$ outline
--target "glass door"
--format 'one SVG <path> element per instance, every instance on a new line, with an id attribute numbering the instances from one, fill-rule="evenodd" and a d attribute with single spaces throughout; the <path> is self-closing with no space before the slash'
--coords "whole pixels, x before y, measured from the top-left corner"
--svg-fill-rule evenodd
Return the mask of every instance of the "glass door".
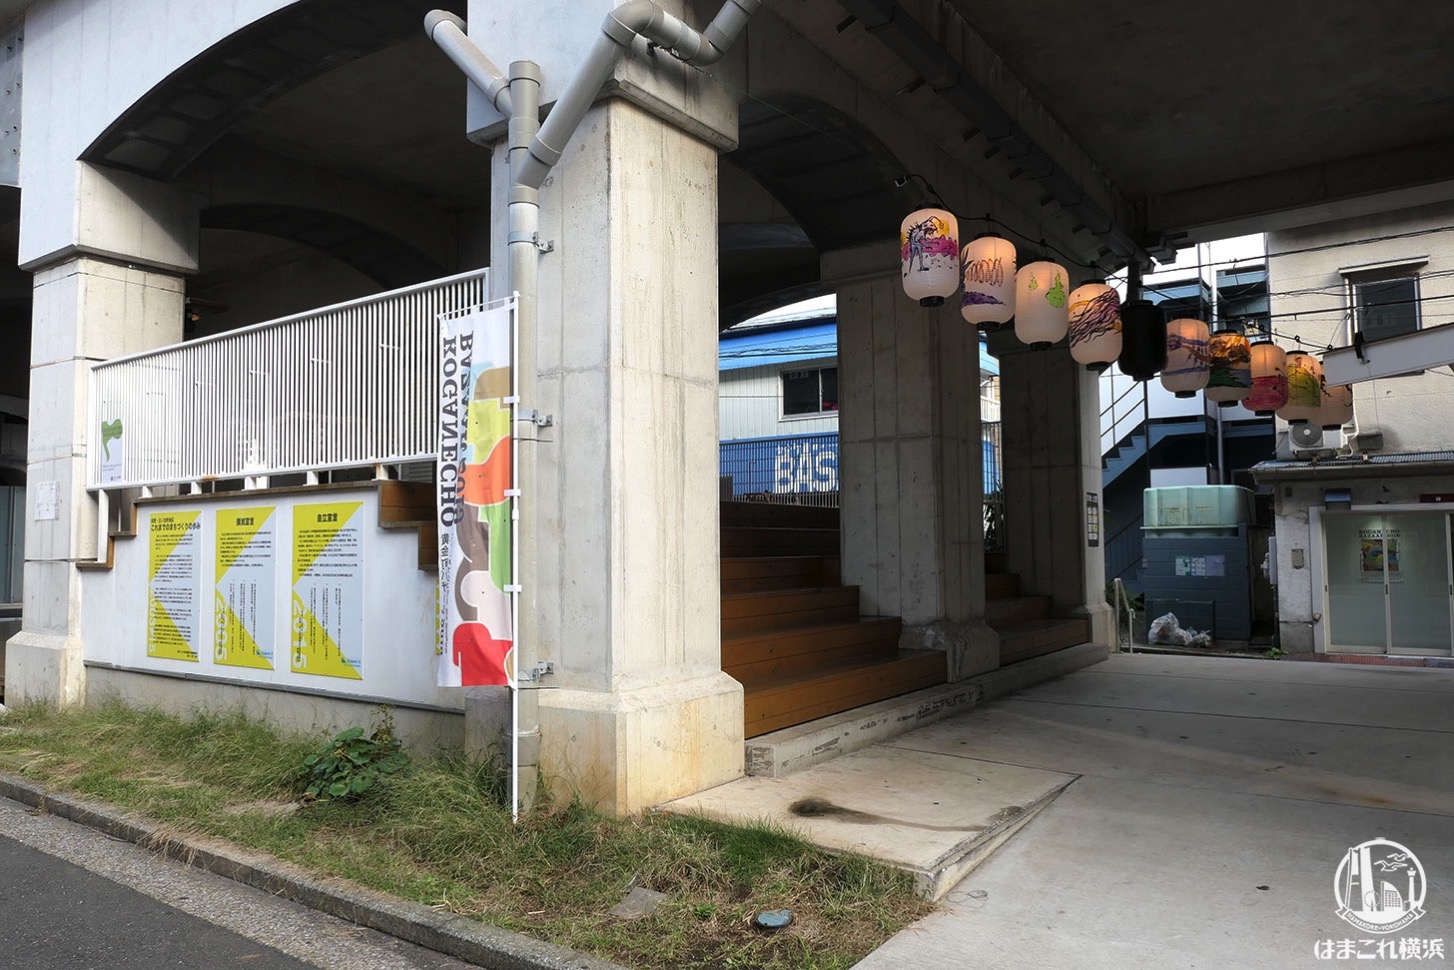
<path id="1" fill-rule="evenodd" d="M 1446 513 L 1407 512 L 1374 514 L 1358 513 L 1328 515 L 1324 519 L 1326 594 L 1326 649 L 1333 652 L 1429 656 L 1449 656 L 1454 643 L 1454 525 Z"/>
<path id="2" fill-rule="evenodd" d="M 1385 516 L 1385 557 L 1390 625 L 1389 654 L 1448 656 L 1451 650 L 1451 584 L 1448 516 L 1441 514 L 1417 513 L 1390 513 Z"/>
<path id="3" fill-rule="evenodd" d="M 1331 652 L 1382 654 L 1386 652 L 1388 637 L 1388 613 L 1384 571 L 1383 516 L 1353 513 L 1325 515 L 1324 520 L 1326 571 L 1326 649 Z"/>

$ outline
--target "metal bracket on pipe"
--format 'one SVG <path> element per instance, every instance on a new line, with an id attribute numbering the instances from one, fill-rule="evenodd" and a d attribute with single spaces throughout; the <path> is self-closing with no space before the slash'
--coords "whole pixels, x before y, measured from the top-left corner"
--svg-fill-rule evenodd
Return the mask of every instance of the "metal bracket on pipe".
<path id="1" fill-rule="evenodd" d="M 534 409 L 527 409 L 518 411 L 516 421 L 529 422 L 540 428 L 544 428 L 553 426 L 553 415 L 543 413 Z"/>
<path id="2" fill-rule="evenodd" d="M 528 234 L 519 232 L 511 232 L 508 237 L 508 242 L 512 244 L 520 242 L 527 242 L 534 246 L 538 252 L 543 253 L 553 252 L 554 248 L 554 240 L 541 240 L 538 232 L 532 232 Z"/>

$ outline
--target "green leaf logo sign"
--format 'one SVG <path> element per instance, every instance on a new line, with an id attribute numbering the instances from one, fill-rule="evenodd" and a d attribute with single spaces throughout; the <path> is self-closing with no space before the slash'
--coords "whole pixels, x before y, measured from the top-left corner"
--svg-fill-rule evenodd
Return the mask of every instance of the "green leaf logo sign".
<path id="1" fill-rule="evenodd" d="M 123 432 L 123 427 L 120 418 L 109 422 L 103 421 L 101 425 L 101 438 L 105 459 L 110 460 L 109 444 L 113 440 L 121 440 Z"/>

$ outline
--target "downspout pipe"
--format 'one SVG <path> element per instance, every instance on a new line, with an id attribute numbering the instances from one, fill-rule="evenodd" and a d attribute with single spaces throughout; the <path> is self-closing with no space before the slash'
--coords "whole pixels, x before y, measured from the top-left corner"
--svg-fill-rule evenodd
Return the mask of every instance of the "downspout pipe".
<path id="1" fill-rule="evenodd" d="M 509 117 L 508 160 L 512 178 L 508 203 L 508 248 L 509 284 L 517 296 L 516 392 L 521 401 L 538 401 L 536 334 L 537 329 L 539 190 L 518 185 L 518 171 L 539 128 L 541 70 L 533 61 L 516 61 L 510 65 L 510 94 L 514 110 Z M 522 573 L 514 581 L 521 584 L 516 630 L 516 678 L 520 687 L 512 692 L 515 708 L 514 767 L 514 805 L 527 812 L 536 804 L 541 736 L 539 726 L 539 688 L 534 671 L 539 658 L 537 622 L 537 515 L 524 514 L 517 523 L 518 558 Z M 537 479 L 536 448 L 517 449 L 516 487 L 528 496 Z"/>
<path id="2" fill-rule="evenodd" d="M 475 86 L 489 98 L 496 111 L 508 118 L 514 114 L 509 80 L 467 36 L 465 21 L 452 13 L 442 10 L 432 10 L 425 16 L 424 23 L 426 33 Z"/>
<path id="3" fill-rule="evenodd" d="M 728 0 L 704 31 L 698 32 L 659 7 L 653 0 L 632 0 L 610 11 L 602 24 L 601 33 L 573 79 L 555 103 L 529 149 L 529 155 L 517 174 L 516 184 L 538 189 L 553 166 L 558 162 L 568 142 L 600 92 L 637 37 L 642 37 L 688 64 L 703 65 L 719 60 L 743 30 L 749 17 L 761 4 L 761 0 Z"/>

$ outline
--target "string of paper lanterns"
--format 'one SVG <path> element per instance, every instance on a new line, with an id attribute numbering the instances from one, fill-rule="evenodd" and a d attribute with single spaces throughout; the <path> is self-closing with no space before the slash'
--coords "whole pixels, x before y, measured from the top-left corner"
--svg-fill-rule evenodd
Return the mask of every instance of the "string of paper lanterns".
<path id="1" fill-rule="evenodd" d="M 958 219 L 940 204 L 917 209 L 901 223 L 901 269 L 904 292 L 925 307 L 940 306 L 961 290 L 961 314 L 966 322 L 986 329 L 1013 321 L 1016 338 L 1032 347 L 1047 348 L 1067 336 L 1072 359 L 1097 372 L 1115 363 L 1132 379 L 1145 382 L 1159 374 L 1164 388 L 1185 399 L 1199 392 L 1222 407 L 1238 404 L 1260 416 L 1275 415 L 1292 424 L 1314 423 L 1334 429 L 1352 420 L 1352 386 L 1326 387 L 1320 361 L 1303 351 L 1285 352 L 1269 340 L 1250 341 L 1233 327 L 1211 333 L 1205 321 L 1187 317 L 1165 322 L 1160 309 L 1145 299 L 1121 302 L 1115 289 L 1098 280 L 1069 289 L 1070 275 L 1063 265 L 1043 259 L 1018 268 L 1016 247 L 1009 240 L 985 233 L 960 248 Z"/>

